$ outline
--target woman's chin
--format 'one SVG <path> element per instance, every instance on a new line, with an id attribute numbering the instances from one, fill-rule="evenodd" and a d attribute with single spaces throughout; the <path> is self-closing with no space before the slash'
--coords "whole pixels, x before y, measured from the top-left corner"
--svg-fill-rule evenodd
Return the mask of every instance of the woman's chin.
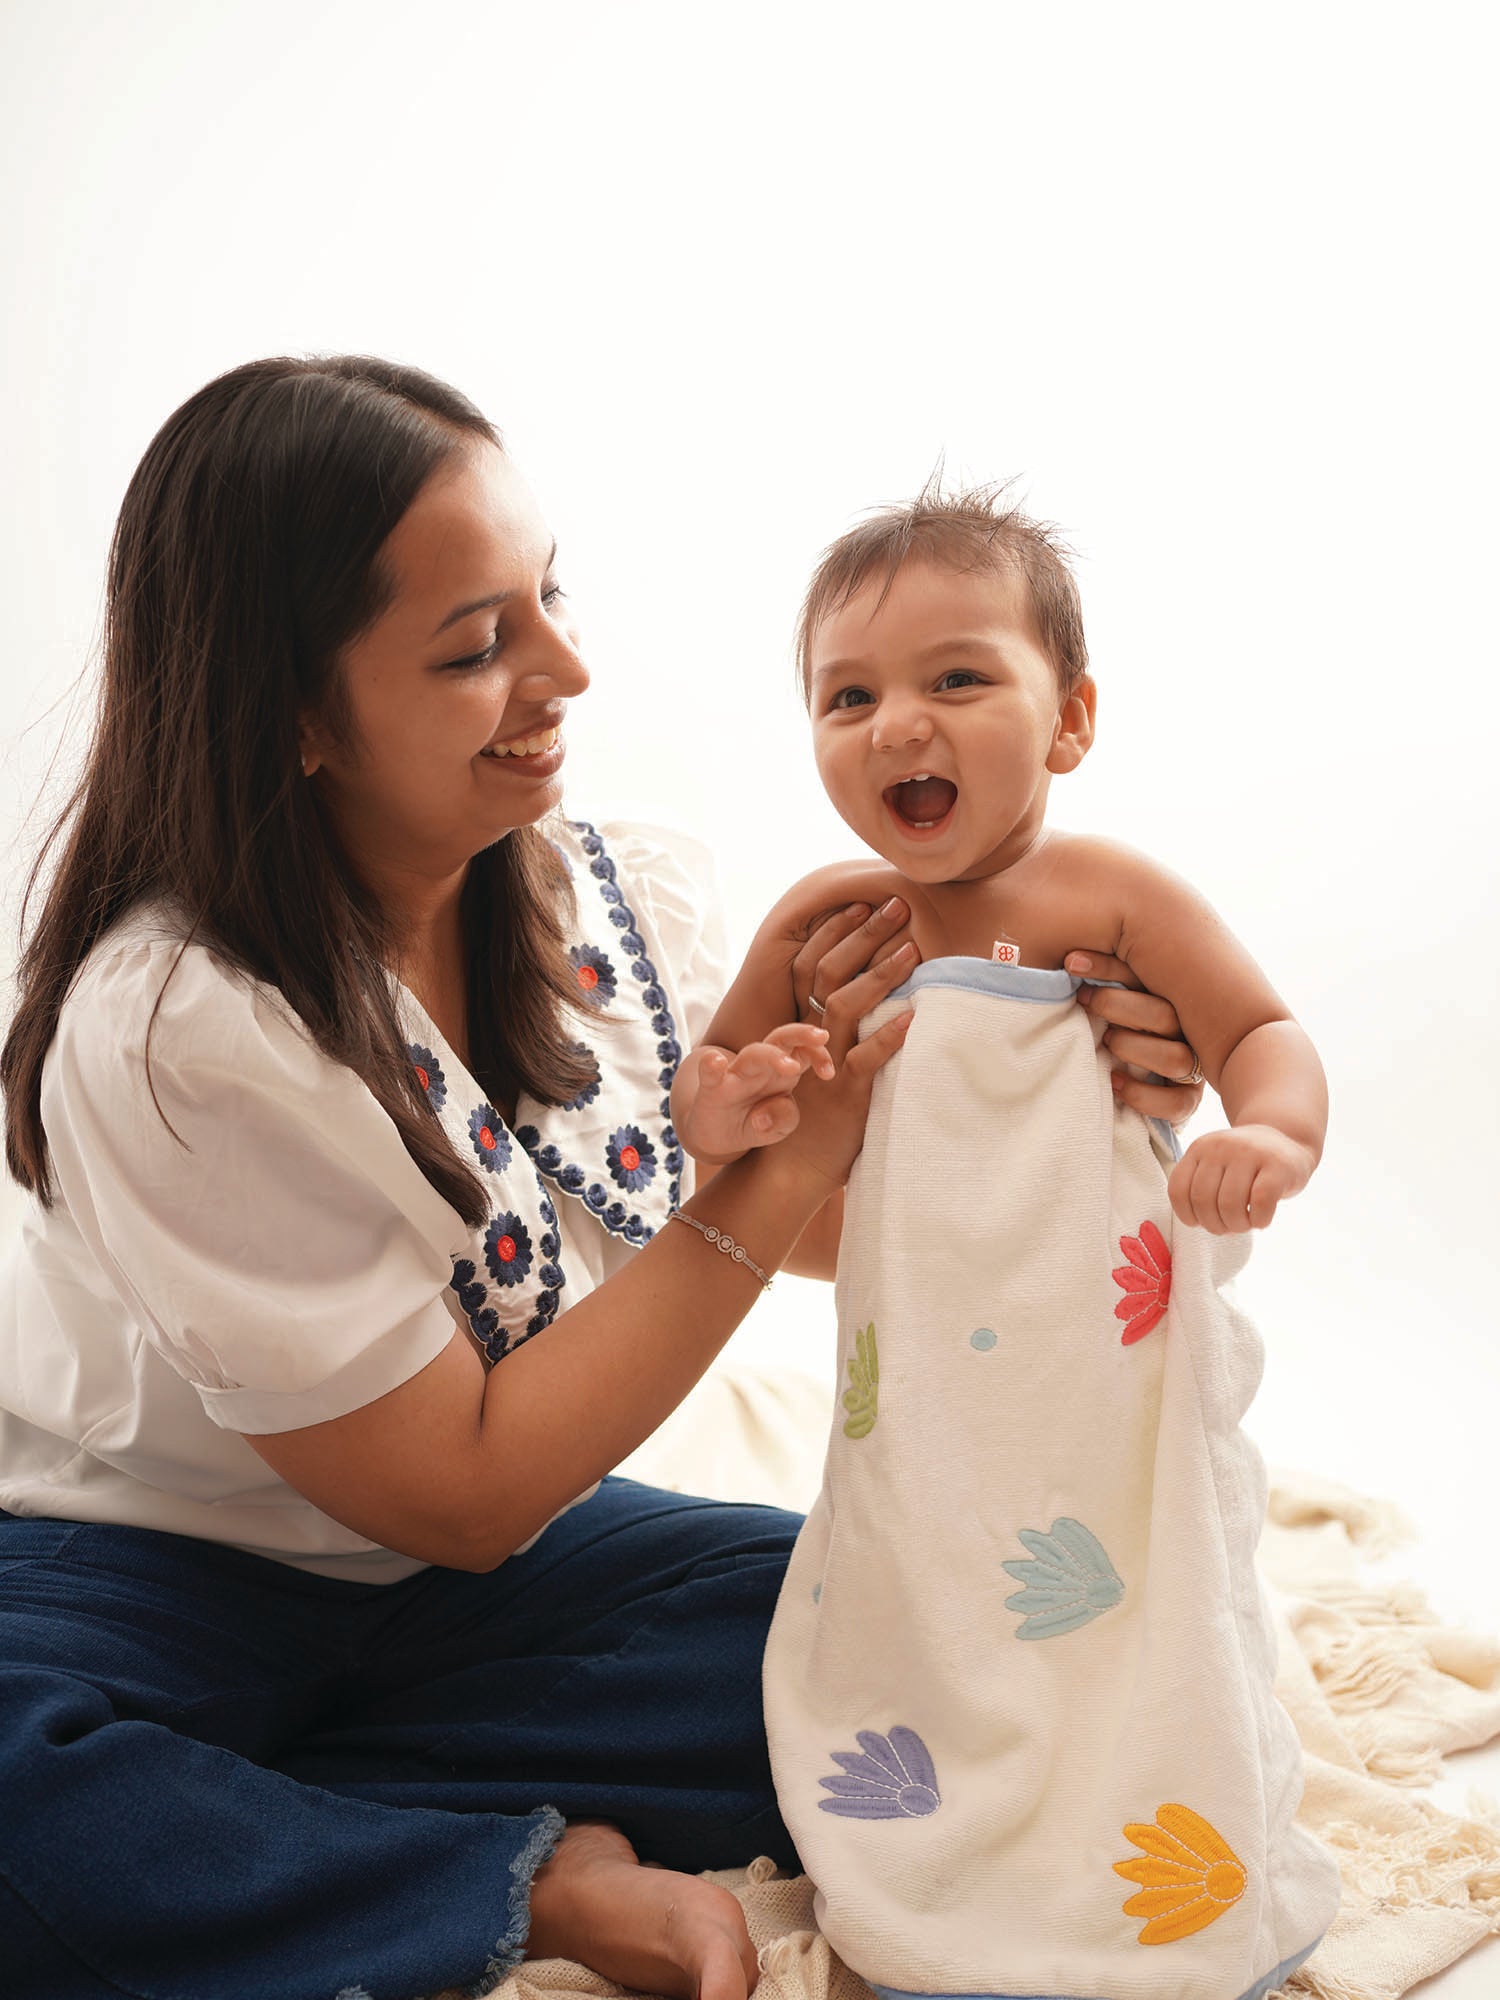
<path id="1" fill-rule="evenodd" d="M 562 772 L 558 771 L 546 778 L 506 787 L 504 800 L 494 799 L 487 802 L 489 809 L 480 815 L 481 823 L 487 830 L 481 844 L 487 847 L 518 828 L 537 824 L 562 805 L 563 789 Z"/>

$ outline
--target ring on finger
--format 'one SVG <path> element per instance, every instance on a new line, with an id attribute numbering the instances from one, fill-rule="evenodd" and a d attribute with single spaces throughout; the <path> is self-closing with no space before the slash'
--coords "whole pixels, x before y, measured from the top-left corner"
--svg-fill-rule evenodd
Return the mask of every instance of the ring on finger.
<path id="1" fill-rule="evenodd" d="M 1202 1084 L 1206 1081 L 1197 1053 L 1190 1048 L 1189 1053 L 1194 1058 L 1191 1072 L 1186 1076 L 1173 1080 L 1175 1086 L 1180 1088 L 1195 1087 Z"/>
<path id="2" fill-rule="evenodd" d="M 810 993 L 808 999 L 808 1005 L 813 1017 L 820 1019 L 824 1017 L 826 1010 L 824 1005 L 815 994 Z"/>

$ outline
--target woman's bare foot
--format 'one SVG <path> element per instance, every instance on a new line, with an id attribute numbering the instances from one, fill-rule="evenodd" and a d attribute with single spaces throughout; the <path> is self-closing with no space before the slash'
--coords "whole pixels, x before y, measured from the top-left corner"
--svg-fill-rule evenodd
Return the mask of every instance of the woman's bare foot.
<path id="1" fill-rule="evenodd" d="M 729 1891 L 694 1876 L 641 1865 L 626 1837 L 616 1828 L 603 1822 L 570 1822 L 553 1856 L 536 1871 L 531 1888 L 531 1923 L 526 1952 L 528 1958 L 568 1957 L 619 1983 L 648 1993 L 679 1996 L 679 2000 L 748 2000 L 759 1972 L 740 1904 Z"/>

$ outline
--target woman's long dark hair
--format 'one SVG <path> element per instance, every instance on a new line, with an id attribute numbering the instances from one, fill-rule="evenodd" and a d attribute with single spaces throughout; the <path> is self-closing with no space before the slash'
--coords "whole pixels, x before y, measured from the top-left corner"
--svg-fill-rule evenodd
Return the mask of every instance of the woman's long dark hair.
<path id="1" fill-rule="evenodd" d="M 407 1054 L 388 968 L 395 944 L 388 918 L 342 856 L 300 766 L 298 715 L 313 711 L 344 741 L 351 727 L 340 654 L 388 605 L 395 587 L 379 552 L 430 475 L 476 436 L 500 444 L 498 433 L 464 396 L 422 372 L 364 356 L 262 359 L 218 377 L 186 401 L 154 438 L 128 486 L 110 552 L 100 709 L 83 777 L 43 845 L 27 886 L 28 905 L 52 847 L 64 843 L 38 918 L 20 957 L 18 1006 L 0 1058 L 9 1171 L 46 1204 L 54 1193 L 40 1106 L 41 1072 L 63 1002 L 89 950 L 120 914 L 143 898 L 166 900 L 183 915 L 186 937 L 281 992 L 325 1055 L 355 1071 L 388 1113 L 423 1175 L 473 1227 L 488 1219 L 481 1177 L 462 1162 L 427 1105 Z M 472 1068 L 484 1089 L 501 1100 L 522 1087 L 544 1102 L 568 1102 L 594 1075 L 567 1028 L 577 994 L 563 946 L 567 872 L 537 827 L 520 827 L 472 860 L 463 895 Z"/>

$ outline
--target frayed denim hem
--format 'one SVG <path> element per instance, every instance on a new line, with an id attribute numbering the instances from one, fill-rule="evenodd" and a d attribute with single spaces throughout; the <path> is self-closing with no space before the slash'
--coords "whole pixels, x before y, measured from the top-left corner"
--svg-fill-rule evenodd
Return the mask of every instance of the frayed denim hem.
<path id="1" fill-rule="evenodd" d="M 448 1986 L 442 1991 L 462 1994 L 464 2000 L 484 2000 L 523 1959 L 530 1922 L 529 1899 L 531 1883 L 537 1869 L 552 1855 L 565 1829 L 564 1817 L 552 1807 L 543 1807 L 534 1815 L 535 1823 L 524 1846 L 511 1863 L 511 1876 L 506 1915 L 506 1935 L 496 1942 L 484 1970 L 478 1979 L 466 1987 Z M 362 1985 L 340 1989 L 333 2000 L 373 2000 Z"/>
<path id="2" fill-rule="evenodd" d="M 483 2000 L 524 1957 L 530 1922 L 530 1887 L 536 1870 L 553 1854 L 566 1828 L 563 1816 L 552 1807 L 540 1808 L 528 1840 L 511 1865 L 511 1880 L 507 1909 L 506 1936 L 497 1941 L 481 1978 L 462 1990 L 466 2000 Z"/>

